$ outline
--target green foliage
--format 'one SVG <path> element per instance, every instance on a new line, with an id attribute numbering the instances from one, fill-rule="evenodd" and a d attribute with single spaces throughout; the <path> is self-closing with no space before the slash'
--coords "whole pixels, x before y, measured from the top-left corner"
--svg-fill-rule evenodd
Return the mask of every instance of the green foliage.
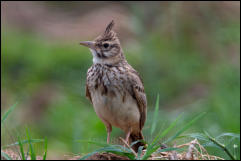
<path id="1" fill-rule="evenodd" d="M 7 160 L 12 160 L 12 159 L 8 154 L 3 151 L 2 150 L 3 149 L 11 148 L 12 147 L 18 145 L 20 150 L 21 158 L 22 160 L 26 160 L 27 156 L 28 158 L 28 152 L 26 156 L 25 157 L 24 146 L 22 145 L 27 144 L 29 144 L 29 147 L 31 160 L 36 160 L 36 154 L 34 149 L 32 143 L 36 143 L 43 142 L 44 140 L 45 151 L 43 156 L 43 160 L 46 160 L 47 154 L 47 141 L 46 137 L 45 140 L 39 139 L 31 139 L 31 137 L 28 129 L 26 127 L 27 140 L 21 140 L 19 135 L 17 135 L 17 137 L 18 141 L 14 143 L 8 145 L 2 146 L 1 146 L 1 157 L 5 158 Z M 12 111 L 14 110 L 17 104 L 18 103 L 16 103 L 8 109 L 6 113 L 3 115 L 1 123 L 2 125 Z M 12 152 L 15 153 L 17 152 Z"/>
<path id="2" fill-rule="evenodd" d="M 31 137 L 28 129 L 26 127 L 26 132 L 28 140 L 29 145 L 30 153 L 31 160 L 36 160 L 36 156 L 35 151 L 32 144 L 31 139 Z"/>
<path id="3" fill-rule="evenodd" d="M 80 158 L 80 160 L 84 160 L 93 155 L 100 152 L 110 152 L 118 155 L 125 156 L 132 160 L 136 159 L 135 158 L 135 156 L 131 149 L 120 145 L 108 145 L 107 143 L 107 145 L 96 150 Z M 92 142 L 88 142 L 91 143 L 99 145 L 101 145 L 97 142 L 96 142 L 90 141 Z"/>
<path id="4" fill-rule="evenodd" d="M 161 140 L 159 139 L 161 139 L 175 126 L 177 122 L 180 117 L 180 115 L 173 123 L 158 136 L 156 137 L 150 145 L 148 145 L 147 149 L 142 159 L 145 160 L 149 158 L 151 154 L 155 152 L 155 151 L 161 146 L 156 144 Z M 204 113 L 197 115 L 193 120 L 192 120 L 182 127 L 176 134 L 172 136 L 167 140 L 162 143 L 166 143 L 172 141 L 178 137 L 178 136 L 189 128 L 197 121 L 203 117 Z"/>
<path id="5" fill-rule="evenodd" d="M 14 110 L 17 104 L 16 102 L 14 105 L 10 107 L 7 111 L 1 118 L 2 118 L 1 121 L 1 126 L 7 118 L 10 113 Z"/>
<path id="6" fill-rule="evenodd" d="M 2 151 L 1 152 L 1 157 L 2 157 L 7 160 L 12 160 L 12 159 L 9 155 Z"/>
<path id="7" fill-rule="evenodd" d="M 212 137 L 206 132 L 205 133 L 205 134 L 212 143 L 213 143 L 223 150 L 230 158 L 230 159 L 234 160 L 238 159 L 237 158 L 236 159 L 232 153 L 231 155 L 231 153 L 227 147 L 221 143 L 216 139 Z M 227 135 L 226 136 L 230 136 L 230 133 L 228 135 L 226 134 L 223 135 L 223 136 Z M 231 136 L 234 137 L 235 137 L 237 136 L 234 136 L 232 133 Z M 238 137 L 239 138 L 241 137 L 238 136 Z M 240 143 L 240 138 L 239 140 Z"/>
<path id="8" fill-rule="evenodd" d="M 160 149 L 160 145 L 158 144 L 163 137 L 174 127 L 180 118 L 180 115 L 170 126 L 161 133 L 159 131 L 159 133 L 151 143 L 149 144 L 148 145 L 145 152 L 143 156 L 141 158 L 141 154 L 143 147 L 144 146 L 139 147 L 137 155 L 134 153 L 133 152 L 130 148 L 126 150 L 127 149 L 122 146 L 116 145 L 110 145 L 103 143 L 88 141 L 88 143 L 97 144 L 95 145 L 104 146 L 106 147 L 102 148 L 98 149 L 91 153 L 90 153 L 80 159 L 85 159 L 99 152 L 110 152 L 124 156 L 125 156 L 132 160 L 134 159 L 137 160 L 146 160 L 154 153 L 158 150 L 158 152 L 164 152 L 169 151 L 178 150 L 178 148 L 170 148 Z M 185 131 L 189 128 L 195 123 L 203 117 L 205 113 L 201 113 L 193 119 L 187 123 L 174 135 L 170 137 L 170 138 L 163 142 L 164 143 L 170 142 L 174 140 Z M 157 98 L 156 105 L 156 109 L 153 117 L 155 118 L 156 116 L 155 112 L 156 113 L 158 113 L 159 95 Z M 156 120 L 154 118 L 153 120 L 153 124 L 156 124 Z M 134 144 L 137 142 L 133 143 L 132 143 L 130 147 Z"/>
<path id="9" fill-rule="evenodd" d="M 195 138 L 201 141 L 202 141 L 202 145 L 205 147 L 212 147 L 216 149 L 219 149 L 229 157 L 229 159 L 235 160 L 239 160 L 240 158 L 240 153 L 236 153 L 239 151 L 240 147 L 240 134 L 230 133 L 225 133 L 221 134 L 216 137 L 212 137 L 211 135 L 206 132 L 203 133 L 205 134 L 199 133 L 193 133 L 185 135 L 187 137 Z"/>
<path id="10" fill-rule="evenodd" d="M 158 139 L 159 140 L 165 136 L 166 136 L 169 131 L 174 128 L 177 123 L 181 117 L 183 115 L 179 115 L 175 121 L 170 124 L 170 126 L 163 131 L 160 131 L 156 137 L 154 139 L 152 143 L 153 146 L 157 144 L 158 143 Z"/>
<path id="11" fill-rule="evenodd" d="M 8 145 L 6 145 L 2 146 L 3 149 L 8 148 L 10 148 L 17 145 L 20 145 L 19 141 Z M 37 143 L 44 142 L 44 140 L 42 139 L 31 139 L 31 141 L 30 139 L 31 143 Z M 30 141 L 28 140 L 21 140 L 21 142 L 22 146 L 24 144 L 26 144 Z"/>
<path id="12" fill-rule="evenodd" d="M 153 121 L 151 129 L 151 136 L 153 136 L 153 134 L 156 128 L 157 122 L 158 113 L 159 109 L 159 95 L 158 93 L 155 107 L 154 117 L 153 115 Z"/>
<path id="13" fill-rule="evenodd" d="M 144 147 L 145 146 L 141 146 L 138 148 L 138 152 L 137 155 L 136 160 L 141 160 L 141 157 L 142 151 Z"/>
<path id="14" fill-rule="evenodd" d="M 22 142 L 19 136 L 18 137 L 18 143 L 20 150 L 21 154 L 21 158 L 22 160 L 26 160 L 25 156 Z"/>
<path id="15" fill-rule="evenodd" d="M 197 121 L 203 117 L 206 113 L 202 113 L 197 116 L 192 120 L 183 126 L 176 134 L 171 137 L 166 141 L 163 142 L 166 143 L 167 143 L 175 139 L 176 138 L 185 131 L 189 128 Z"/>
<path id="16" fill-rule="evenodd" d="M 46 160 L 47 155 L 47 151 L 48 147 L 47 148 L 48 142 L 46 137 L 45 140 L 44 144 L 45 142 L 44 146 L 45 152 L 44 150 L 43 160 Z"/>

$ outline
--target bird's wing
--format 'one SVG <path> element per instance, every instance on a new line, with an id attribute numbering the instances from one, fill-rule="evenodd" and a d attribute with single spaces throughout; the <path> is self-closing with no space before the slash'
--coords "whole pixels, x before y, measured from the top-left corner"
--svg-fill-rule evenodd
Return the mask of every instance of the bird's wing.
<path id="1" fill-rule="evenodd" d="M 90 92 L 88 88 L 88 85 L 86 83 L 86 96 L 91 102 L 92 104 L 92 100 Z"/>
<path id="2" fill-rule="evenodd" d="M 133 69 L 132 71 L 131 69 L 129 76 L 130 76 L 131 86 L 131 91 L 130 91 L 133 97 L 137 102 L 138 108 L 139 108 L 140 116 L 140 130 L 142 129 L 146 120 L 147 108 L 147 102 L 146 95 L 145 93 L 143 84 L 141 79 L 138 73 Z"/>

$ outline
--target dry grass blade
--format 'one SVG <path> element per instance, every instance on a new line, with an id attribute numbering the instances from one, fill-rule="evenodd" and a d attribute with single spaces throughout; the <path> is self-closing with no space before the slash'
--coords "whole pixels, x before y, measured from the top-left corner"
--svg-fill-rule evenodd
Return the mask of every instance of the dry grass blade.
<path id="1" fill-rule="evenodd" d="M 135 157 L 139 156 L 137 154 L 130 146 L 123 138 L 119 137 L 120 140 L 130 149 L 135 156 Z"/>

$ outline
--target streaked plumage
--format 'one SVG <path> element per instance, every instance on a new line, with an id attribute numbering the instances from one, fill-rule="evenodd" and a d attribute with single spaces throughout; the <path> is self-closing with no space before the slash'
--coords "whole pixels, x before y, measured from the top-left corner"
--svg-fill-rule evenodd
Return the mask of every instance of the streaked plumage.
<path id="1" fill-rule="evenodd" d="M 108 133 L 107 142 L 109 142 L 110 133 L 113 125 L 123 130 L 127 134 L 126 139 L 131 142 L 144 139 L 142 133 L 142 129 L 144 125 L 146 118 L 146 112 L 147 102 L 143 84 L 139 75 L 127 62 L 122 51 L 119 40 L 115 33 L 112 29 L 114 24 L 113 20 L 107 27 L 104 33 L 91 42 L 81 42 L 82 45 L 89 47 L 92 53 L 93 57 L 93 65 L 89 69 L 87 73 L 86 91 L 86 95 L 90 100 L 94 107 L 96 113 L 100 118 L 105 125 Z M 143 143 L 139 143 L 134 147 L 135 151 Z"/>

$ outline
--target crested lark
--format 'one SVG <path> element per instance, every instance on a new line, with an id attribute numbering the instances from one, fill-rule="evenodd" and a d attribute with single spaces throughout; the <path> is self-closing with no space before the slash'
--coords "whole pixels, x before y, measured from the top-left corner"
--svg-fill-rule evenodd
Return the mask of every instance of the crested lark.
<path id="1" fill-rule="evenodd" d="M 142 129 L 146 120 L 147 102 L 142 81 L 138 73 L 127 62 L 121 48 L 119 40 L 115 33 L 112 29 L 114 25 L 114 20 L 105 28 L 105 32 L 98 37 L 93 41 L 88 41 L 80 42 L 80 44 L 89 48 L 93 56 L 93 65 L 89 68 L 87 73 L 86 96 L 90 100 L 94 107 L 96 113 L 105 125 L 107 130 L 107 143 L 109 143 L 112 126 L 115 126 L 123 130 L 126 134 L 126 142 L 133 142 L 139 140 L 143 140 Z M 145 144 L 139 142 L 133 146 L 133 149 L 137 151 L 138 147 Z"/>

